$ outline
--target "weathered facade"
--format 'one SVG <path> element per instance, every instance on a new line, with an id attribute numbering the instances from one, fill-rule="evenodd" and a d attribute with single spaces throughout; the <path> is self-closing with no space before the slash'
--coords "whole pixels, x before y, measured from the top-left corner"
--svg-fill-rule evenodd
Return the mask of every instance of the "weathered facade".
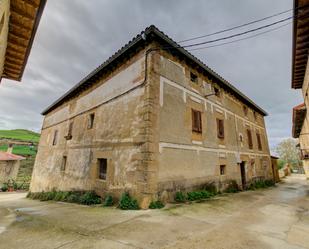
<path id="1" fill-rule="evenodd" d="M 13 80 L 20 81 L 22 77 L 32 45 L 35 34 L 46 2 L 46 0 L 33 0 L 29 1 L 23 0 L 1 0 L 0 3 L 0 79 L 5 78 Z"/>
<path id="2" fill-rule="evenodd" d="M 229 83 L 153 26 L 151 26 L 131 41 L 124 47 L 43 112 L 45 116 L 30 189 L 33 192 L 50 190 L 54 188 L 63 190 L 80 189 L 93 189 L 102 195 L 109 193 L 118 196 L 126 190 L 137 197 L 144 208 L 154 198 L 170 199 L 175 191 L 195 189 L 208 182 L 214 182 L 219 189 L 223 189 L 228 181 L 233 179 L 243 186 L 258 178 L 272 178 L 271 162 L 264 120 L 265 112 Z"/>
<path id="3" fill-rule="evenodd" d="M 305 102 L 293 108 L 293 123 L 292 134 L 294 138 L 299 138 L 299 143 L 301 152 L 301 156 L 303 163 L 304 170 L 308 179 L 309 177 L 309 117 L 307 112 L 309 105 L 309 88 L 308 90 L 309 82 L 309 65 L 308 60 L 309 38 L 309 33 L 308 29 L 309 25 L 309 0 L 294 0 L 294 14 L 296 18 L 294 20 L 293 41 L 292 72 L 292 88 L 297 89 L 301 89 L 304 100 Z"/>

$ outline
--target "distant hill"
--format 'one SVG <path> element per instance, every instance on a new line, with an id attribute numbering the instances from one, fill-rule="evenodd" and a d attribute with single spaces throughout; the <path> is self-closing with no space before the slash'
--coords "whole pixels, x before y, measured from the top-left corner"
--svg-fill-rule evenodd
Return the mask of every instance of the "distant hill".
<path id="1" fill-rule="evenodd" d="M 0 130 L 0 139 L 9 139 L 21 141 L 38 143 L 39 142 L 40 134 L 29 130 L 21 129 L 17 129 L 13 130 Z"/>

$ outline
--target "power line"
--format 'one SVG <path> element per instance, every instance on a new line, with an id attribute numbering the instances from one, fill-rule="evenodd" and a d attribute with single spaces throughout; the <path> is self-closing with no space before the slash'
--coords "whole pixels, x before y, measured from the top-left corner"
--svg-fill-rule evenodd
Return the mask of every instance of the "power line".
<path id="1" fill-rule="evenodd" d="M 275 28 L 270 29 L 266 31 L 258 33 L 258 34 L 253 35 L 243 38 L 235 40 L 228 42 L 218 44 L 210 46 L 203 47 L 197 48 L 189 49 L 189 51 L 193 51 L 203 49 L 215 47 L 221 46 L 237 42 L 244 40 L 250 39 L 264 34 L 267 33 L 275 31 L 279 29 L 288 25 L 292 24 L 292 22 L 288 22 L 290 23 L 287 23 L 283 25 L 279 26 Z"/>
<path id="2" fill-rule="evenodd" d="M 289 12 L 293 10 L 293 9 L 288 9 L 290 10 L 283 11 L 266 17 L 259 19 L 246 23 L 239 25 L 226 29 L 218 31 L 204 35 L 199 36 L 179 41 L 177 42 L 180 43 L 195 40 L 207 37 L 214 35 L 220 34 L 226 32 L 236 29 L 251 25 L 268 19 L 284 14 Z M 309 7 L 308 3 L 307 5 L 302 6 L 297 8 L 295 8 L 295 10 L 301 9 Z"/>

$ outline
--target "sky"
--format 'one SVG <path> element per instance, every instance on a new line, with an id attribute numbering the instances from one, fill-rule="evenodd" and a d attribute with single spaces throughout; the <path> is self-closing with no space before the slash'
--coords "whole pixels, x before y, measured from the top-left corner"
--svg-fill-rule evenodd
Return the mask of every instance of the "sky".
<path id="1" fill-rule="evenodd" d="M 192 1 L 182 0 L 87 0 L 54 0 L 47 1 L 21 83 L 3 79 L 0 85 L 0 129 L 12 129 L 21 128 L 40 131 L 43 118 L 40 113 L 48 106 L 135 36 L 152 23 L 174 40 L 178 41 L 218 31 L 291 9 L 293 4 L 293 0 L 196 0 Z M 265 120 L 271 149 L 282 140 L 291 136 L 292 116 L 292 107 L 302 102 L 300 90 L 291 90 L 292 24 L 277 30 L 249 39 L 221 46 L 192 51 L 193 54 L 235 86 L 269 113 Z M 194 42 L 199 42 L 229 35 L 256 27 L 290 16 L 292 11 L 273 19 L 217 36 L 205 38 Z"/>

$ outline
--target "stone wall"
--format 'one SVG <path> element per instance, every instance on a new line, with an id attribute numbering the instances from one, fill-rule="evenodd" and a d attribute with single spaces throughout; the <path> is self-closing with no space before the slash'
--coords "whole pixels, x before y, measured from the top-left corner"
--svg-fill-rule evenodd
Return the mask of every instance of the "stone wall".
<path id="1" fill-rule="evenodd" d="M 2 183 L 6 183 L 11 179 L 16 180 L 16 179 L 20 165 L 20 161 L 16 161 L 0 161 L 0 185 L 4 184 Z"/>
<path id="2" fill-rule="evenodd" d="M 248 182 L 255 178 L 272 178 L 272 173 L 268 143 L 264 120 L 263 116 L 248 107 L 248 115 L 244 114 L 243 103 L 230 94 L 196 70 L 166 53 L 162 53 L 160 72 L 160 112 L 159 165 L 158 176 L 159 192 L 191 189 L 209 182 L 215 182 L 220 189 L 224 188 L 227 181 L 233 179 L 241 183 L 239 160 L 246 162 L 246 177 Z M 191 108 L 202 112 L 202 135 L 192 132 Z M 224 120 L 225 139 L 218 139 L 216 118 Z M 253 149 L 248 149 L 247 129 L 251 129 L 253 144 Z M 214 92 L 214 86 L 220 89 L 220 97 L 215 96 L 203 97 Z M 198 76 L 198 83 L 193 83 L 190 79 L 190 71 Z M 259 150 L 256 133 L 260 134 L 263 150 Z M 226 171 L 225 175 L 220 175 L 220 165 L 226 165 Z"/>

